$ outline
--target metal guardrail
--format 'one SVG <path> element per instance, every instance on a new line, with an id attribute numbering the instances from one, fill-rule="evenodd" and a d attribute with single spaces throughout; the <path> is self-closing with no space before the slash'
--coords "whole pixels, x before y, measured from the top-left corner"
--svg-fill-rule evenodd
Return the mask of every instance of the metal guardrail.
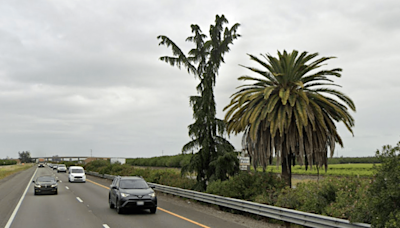
<path id="1" fill-rule="evenodd" d="M 186 198 L 208 203 L 233 209 L 282 221 L 305 226 L 307 227 L 326 228 L 342 227 L 345 228 L 372 227 L 370 224 L 360 223 L 351 223 L 347 220 L 341 219 L 310 213 L 289 209 L 283 208 L 242 200 L 210 194 L 190 190 L 150 183 L 149 184 L 150 186 L 154 186 L 155 190 L 166 193 Z M 108 179 L 113 179 L 114 175 L 103 174 L 99 174 L 95 172 L 86 171 L 87 174 Z"/>

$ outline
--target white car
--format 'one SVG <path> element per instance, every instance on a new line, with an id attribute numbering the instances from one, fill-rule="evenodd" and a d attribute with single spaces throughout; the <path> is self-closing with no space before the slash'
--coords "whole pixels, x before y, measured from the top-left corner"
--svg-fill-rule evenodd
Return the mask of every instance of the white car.
<path id="1" fill-rule="evenodd" d="M 70 166 L 69 169 L 68 181 L 71 182 L 86 182 L 86 177 L 85 172 L 83 167 L 79 166 Z"/>
<path id="2" fill-rule="evenodd" d="M 66 172 L 67 170 L 66 166 L 63 164 L 58 164 L 57 167 L 57 172 Z"/>

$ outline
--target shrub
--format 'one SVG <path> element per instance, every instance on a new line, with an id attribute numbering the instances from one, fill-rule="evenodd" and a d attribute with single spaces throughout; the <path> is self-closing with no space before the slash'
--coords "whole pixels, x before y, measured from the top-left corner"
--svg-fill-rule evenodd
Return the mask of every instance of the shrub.
<path id="1" fill-rule="evenodd" d="M 280 191 L 284 186 L 283 181 L 278 178 L 275 174 L 271 173 L 267 173 L 257 172 L 253 173 L 245 172 L 240 172 L 239 174 L 232 177 L 229 180 L 223 181 L 218 180 L 210 183 L 207 188 L 206 192 L 209 193 L 227 197 L 253 201 L 257 198 L 259 199 L 263 197 L 264 199 L 270 197 L 270 195 Z"/>
<path id="2" fill-rule="evenodd" d="M 140 176 L 144 178 L 148 182 L 154 183 L 176 187 L 187 189 L 192 189 L 196 182 L 197 181 L 181 176 L 179 172 L 180 171 L 163 169 L 139 168 L 132 167 L 131 165 L 125 164 L 122 165 L 118 163 L 110 164 L 109 161 L 100 160 L 96 160 L 87 164 L 85 167 L 86 170 L 91 171 L 99 172 L 101 174 L 107 174 L 125 176 Z"/>
<path id="3" fill-rule="evenodd" d="M 189 162 L 192 155 L 190 154 L 180 154 L 176 155 L 170 156 L 165 156 L 146 158 L 141 158 L 127 159 L 127 164 L 134 166 L 141 166 L 162 167 L 173 167 L 180 168 L 182 167 Z"/>
<path id="4" fill-rule="evenodd" d="M 375 178 L 371 184 L 366 195 L 367 201 L 365 202 L 363 207 L 358 205 L 356 212 L 352 218 L 352 221 L 360 221 L 365 220 L 369 221 L 373 227 L 400 227 L 399 220 L 400 222 L 400 193 L 399 189 L 400 177 L 400 143 L 399 141 L 395 147 L 389 145 L 383 146 L 381 153 L 378 149 L 376 156 L 382 164 L 379 166 L 375 166 Z"/>
<path id="5" fill-rule="evenodd" d="M 355 207 L 360 207 L 362 202 L 365 198 L 366 190 L 368 187 L 368 179 L 352 177 L 344 177 L 340 178 L 326 178 L 319 182 L 300 183 L 294 189 L 286 188 L 278 197 L 276 206 L 294 209 L 307 212 L 320 214 L 339 218 L 348 219 L 352 214 Z"/>
<path id="6" fill-rule="evenodd" d="M 13 165 L 17 164 L 17 161 L 13 160 L 3 159 L 5 160 L 0 160 L 0 166 L 7 165 Z"/>
<path id="7" fill-rule="evenodd" d="M 298 184 L 295 189 L 286 188 L 278 197 L 277 202 L 275 206 L 282 207 L 309 212 L 321 214 L 324 210 L 324 209 L 327 204 L 327 199 L 323 197 L 320 193 L 322 192 L 320 183 L 312 182 L 306 183 L 308 184 L 302 183 Z"/>
<path id="8" fill-rule="evenodd" d="M 352 178 L 344 178 L 330 179 L 335 191 L 336 196 L 334 200 L 326 207 L 324 214 L 333 217 L 347 219 L 351 218 L 355 213 L 355 208 L 359 208 L 363 206 L 363 202 L 367 199 L 366 195 L 369 185 L 370 180 L 362 178 L 350 177 Z M 361 222 L 367 222 L 366 220 Z"/>
<path id="9" fill-rule="evenodd" d="M 109 164 L 110 166 L 110 161 L 106 160 L 95 160 L 90 162 L 84 166 L 86 170 L 97 172 L 100 172 L 100 169 L 104 169 L 103 168 L 108 166 Z"/>
<path id="10" fill-rule="evenodd" d="M 66 166 L 67 167 L 74 166 L 78 166 L 82 165 L 77 162 L 79 161 L 62 161 L 58 163 L 61 164 L 65 164 Z"/>

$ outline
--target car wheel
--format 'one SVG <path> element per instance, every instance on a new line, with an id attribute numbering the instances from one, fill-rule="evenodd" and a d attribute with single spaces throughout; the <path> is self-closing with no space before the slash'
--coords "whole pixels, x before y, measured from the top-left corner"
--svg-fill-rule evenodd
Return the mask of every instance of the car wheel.
<path id="1" fill-rule="evenodd" d="M 58 194 L 58 190 L 56 190 L 54 194 L 57 195 Z"/>
<path id="2" fill-rule="evenodd" d="M 156 212 L 157 207 L 152 207 L 154 208 L 150 208 L 150 212 L 153 214 L 157 213 Z"/>
<path id="3" fill-rule="evenodd" d="M 37 195 L 37 192 L 35 190 L 34 195 Z"/>
<path id="4" fill-rule="evenodd" d="M 118 198 L 116 201 L 116 210 L 118 214 L 122 214 L 123 213 L 123 209 L 121 207 L 119 201 L 118 203 Z"/>
<path id="5" fill-rule="evenodd" d="M 115 207 L 115 206 L 112 202 L 111 197 L 109 197 L 109 207 L 112 209 L 116 208 Z"/>

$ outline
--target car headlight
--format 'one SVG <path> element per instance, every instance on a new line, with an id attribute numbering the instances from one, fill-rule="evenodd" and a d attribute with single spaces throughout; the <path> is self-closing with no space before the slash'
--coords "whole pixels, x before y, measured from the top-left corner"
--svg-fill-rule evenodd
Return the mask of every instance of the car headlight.
<path id="1" fill-rule="evenodd" d="M 157 195 L 156 194 L 155 192 L 151 193 L 148 195 L 153 198 Z"/>
<path id="2" fill-rule="evenodd" d="M 58 184 L 54 184 L 50 186 L 53 187 L 53 188 L 58 186 L 56 185 Z"/>
<path id="3" fill-rule="evenodd" d="M 35 184 L 36 189 L 37 188 L 41 188 L 41 185 L 37 184 Z"/>
<path id="4" fill-rule="evenodd" d="M 121 196 L 124 197 L 128 197 L 130 195 L 126 193 L 121 193 Z"/>

